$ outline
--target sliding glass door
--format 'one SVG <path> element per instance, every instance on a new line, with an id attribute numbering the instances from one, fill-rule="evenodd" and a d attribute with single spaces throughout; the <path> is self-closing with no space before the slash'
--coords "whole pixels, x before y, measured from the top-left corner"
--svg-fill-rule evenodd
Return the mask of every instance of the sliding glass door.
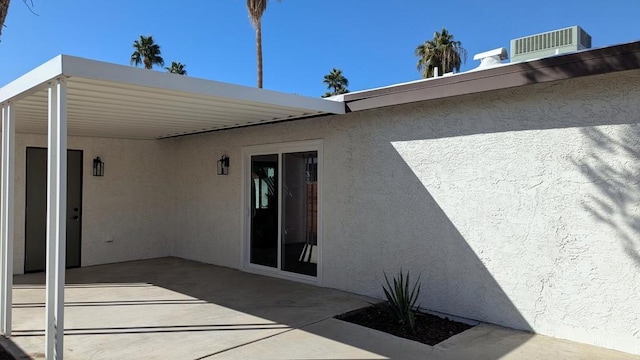
<path id="1" fill-rule="evenodd" d="M 278 259 L 277 255 L 278 249 L 278 191 L 279 187 L 278 176 L 278 154 L 264 155 L 252 156 L 251 161 L 252 174 L 251 235 L 251 263 L 275 268 L 278 264 Z"/>
<path id="2" fill-rule="evenodd" d="M 247 193 L 251 199 L 245 203 L 249 206 L 248 237 L 248 261 L 250 265 L 279 272 L 314 277 L 318 276 L 319 246 L 319 149 L 315 146 L 308 150 L 300 151 L 299 146 L 289 151 L 285 144 L 279 149 L 273 149 L 272 153 L 249 154 L 246 158 L 249 162 L 248 186 Z"/>
<path id="3" fill-rule="evenodd" d="M 281 254 L 281 266 L 282 270 L 316 277 L 317 271 L 317 164 L 318 157 L 315 151 L 310 152 L 288 153 L 282 155 L 283 193 L 281 197 L 282 205 Z"/>

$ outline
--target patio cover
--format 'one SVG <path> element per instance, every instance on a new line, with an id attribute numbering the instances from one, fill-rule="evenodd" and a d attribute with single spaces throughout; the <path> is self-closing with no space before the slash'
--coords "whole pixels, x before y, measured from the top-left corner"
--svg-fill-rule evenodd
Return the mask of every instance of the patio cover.
<path id="1" fill-rule="evenodd" d="M 323 114 L 340 114 L 345 112 L 344 103 L 289 94 L 172 74 L 151 71 L 64 55 L 60 55 L 0 89 L 0 103 L 14 102 L 17 119 L 16 132 L 47 134 L 48 98 L 48 83 L 58 78 L 64 79 L 67 87 L 68 135 L 152 139 L 299 118 Z"/>
<path id="2" fill-rule="evenodd" d="M 11 324 L 13 260 L 14 182 L 15 132 L 48 134 L 47 226 L 46 341 L 45 355 L 47 359 L 63 359 L 66 210 L 66 157 L 67 135 L 145 139 L 156 139 L 259 124 L 296 119 L 325 114 L 345 114 L 344 102 L 313 98 L 141 69 L 90 60 L 64 55 L 59 55 L 0 89 L 0 107 L 2 115 L 2 162 L 0 238 L 0 330 L 5 337 L 11 336 Z"/>

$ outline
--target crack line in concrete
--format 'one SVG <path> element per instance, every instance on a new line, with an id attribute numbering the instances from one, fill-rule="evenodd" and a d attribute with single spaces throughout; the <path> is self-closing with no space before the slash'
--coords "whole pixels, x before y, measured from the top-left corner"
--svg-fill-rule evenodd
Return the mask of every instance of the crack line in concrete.
<path id="1" fill-rule="evenodd" d="M 216 352 L 202 356 L 193 360 L 202 360 L 208 358 L 233 350 L 237 349 L 241 347 L 249 345 L 268 339 L 290 332 L 295 330 L 299 330 L 332 318 L 334 317 L 329 317 L 327 318 L 321 319 L 307 324 L 297 328 L 293 327 L 287 330 L 255 340 L 240 344 L 234 346 L 226 349 L 220 350 Z"/>

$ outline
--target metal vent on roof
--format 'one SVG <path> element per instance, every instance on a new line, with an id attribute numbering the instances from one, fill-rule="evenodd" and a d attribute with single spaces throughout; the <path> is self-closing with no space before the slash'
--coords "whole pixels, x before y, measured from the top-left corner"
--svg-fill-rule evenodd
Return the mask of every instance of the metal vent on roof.
<path id="1" fill-rule="evenodd" d="M 578 26 L 556 30 L 511 40 L 511 62 L 524 61 L 537 58 L 542 58 L 558 54 L 572 52 L 589 48 L 591 47 L 591 36 Z"/>
<path id="2" fill-rule="evenodd" d="M 570 45 L 573 45 L 573 29 L 571 28 L 564 29 L 519 39 L 518 38 L 515 42 L 516 49 L 515 54 L 520 54 L 553 48 Z"/>

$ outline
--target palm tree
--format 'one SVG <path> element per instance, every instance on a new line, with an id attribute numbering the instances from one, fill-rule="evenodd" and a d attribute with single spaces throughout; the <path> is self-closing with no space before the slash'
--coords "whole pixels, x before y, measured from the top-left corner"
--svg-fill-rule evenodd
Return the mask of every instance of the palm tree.
<path id="1" fill-rule="evenodd" d="M 322 97 L 327 97 L 347 93 L 350 91 L 347 88 L 349 84 L 349 80 L 343 76 L 342 70 L 334 67 L 329 74 L 324 76 L 323 83 L 326 84 L 329 90 L 333 89 L 333 92 L 329 91 L 325 93 Z"/>
<path id="2" fill-rule="evenodd" d="M 258 88 L 263 88 L 263 70 L 262 47 L 262 37 L 261 20 L 263 13 L 266 11 L 269 0 L 247 0 L 247 7 L 252 24 L 255 29 L 256 33 L 256 44 L 257 66 L 257 84 Z"/>
<path id="3" fill-rule="evenodd" d="M 434 70 L 437 66 L 441 74 L 454 71 L 459 72 L 462 63 L 466 62 L 467 53 L 460 41 L 454 41 L 454 36 L 443 27 L 441 32 L 436 31 L 432 40 L 427 40 L 416 48 L 415 54 L 419 59 L 417 64 L 417 68 L 422 74 L 423 78 L 434 77 Z"/>
<path id="4" fill-rule="evenodd" d="M 146 37 L 141 35 L 139 40 L 134 40 L 133 46 L 135 50 L 131 55 L 130 64 L 137 66 L 142 63 L 146 69 L 151 69 L 155 65 L 164 66 L 164 61 L 161 55 L 160 46 L 154 43 L 153 37 L 151 36 Z"/>
<path id="5" fill-rule="evenodd" d="M 1 37 L 3 26 L 4 28 L 4 23 L 7 16 L 10 3 L 10 0 L 0 0 L 0 35 Z"/>
<path id="6" fill-rule="evenodd" d="M 169 74 L 170 73 L 182 75 L 187 75 L 186 66 L 186 65 L 179 62 L 173 61 L 170 67 L 165 67 L 165 68 Z"/>

